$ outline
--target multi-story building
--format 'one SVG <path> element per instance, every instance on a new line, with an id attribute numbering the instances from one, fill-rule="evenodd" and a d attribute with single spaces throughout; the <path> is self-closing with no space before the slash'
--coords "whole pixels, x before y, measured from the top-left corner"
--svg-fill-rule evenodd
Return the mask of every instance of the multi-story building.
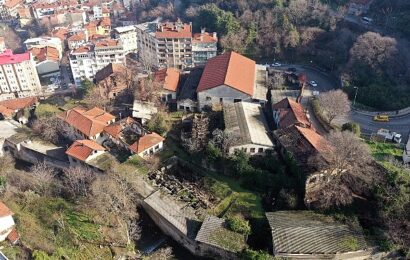
<path id="1" fill-rule="evenodd" d="M 41 86 L 34 62 L 31 55 L 27 52 L 22 54 L 13 54 L 12 50 L 7 49 L 0 53 L 0 100 L 3 100 L 17 98 L 33 96 L 39 95 L 41 92 Z"/>
<path id="2" fill-rule="evenodd" d="M 181 69 L 194 66 L 193 50 L 195 45 L 197 59 L 202 63 L 209 57 L 216 56 L 216 43 L 217 41 L 216 34 L 211 35 L 204 32 L 193 37 L 192 32 L 192 24 L 183 23 L 179 21 L 175 22 L 168 22 L 162 23 L 157 20 L 155 21 L 137 25 L 137 36 L 140 59 L 147 67 L 173 67 Z"/>
<path id="3" fill-rule="evenodd" d="M 5 0 L 0 6 L 0 20 L 3 21 L 10 21 L 16 18 L 18 18 L 18 9 L 21 5 L 22 7 L 23 1 L 21 0 Z"/>
<path id="4" fill-rule="evenodd" d="M 109 18 L 110 17 L 110 13 L 109 8 L 97 5 L 95 6 L 93 6 L 92 11 L 93 9 L 93 14 L 92 18 L 95 20 L 101 19 L 105 17 Z"/>
<path id="5" fill-rule="evenodd" d="M 43 36 L 45 37 L 28 38 L 24 43 L 27 50 L 34 48 L 39 48 L 50 47 L 56 49 L 58 52 L 58 58 L 62 58 L 63 48 L 63 44 L 60 38 L 56 37 L 51 37 Z"/>
<path id="6" fill-rule="evenodd" d="M 200 65 L 205 64 L 207 60 L 217 55 L 217 44 L 218 40 L 216 32 L 210 33 L 205 32 L 205 29 L 201 29 L 201 33 L 198 33 L 194 34 L 192 41 L 192 53 L 193 61 L 194 65 Z"/>
<path id="7" fill-rule="evenodd" d="M 70 52 L 70 64 L 74 80 L 76 85 L 80 85 L 82 80 L 85 79 L 93 80 L 97 72 L 106 66 L 111 63 L 118 64 L 125 64 L 125 52 L 123 46 L 119 40 L 108 39 L 104 39 L 104 40 L 91 44 L 84 45 Z"/>
<path id="8" fill-rule="evenodd" d="M 136 52 L 137 50 L 137 32 L 135 26 L 124 26 L 122 27 L 118 27 L 114 28 L 114 34 L 116 39 L 119 39 L 124 47 L 124 51 L 127 53 Z"/>

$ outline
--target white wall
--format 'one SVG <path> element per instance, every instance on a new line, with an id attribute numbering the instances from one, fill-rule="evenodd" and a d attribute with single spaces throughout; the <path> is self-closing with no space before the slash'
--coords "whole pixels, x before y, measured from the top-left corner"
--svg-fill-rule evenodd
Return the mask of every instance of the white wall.
<path id="1" fill-rule="evenodd" d="M 235 89 L 225 85 L 222 85 L 217 87 L 199 92 L 198 93 L 198 99 L 199 109 L 203 109 L 206 106 L 212 106 L 212 104 L 216 104 L 220 103 L 222 97 L 222 103 L 233 103 L 235 99 L 238 99 L 242 101 L 250 100 L 251 96 Z"/>
<path id="2" fill-rule="evenodd" d="M 12 229 L 15 224 L 13 219 L 12 216 L 6 216 L 0 218 L 0 242 L 5 240 L 8 235 L 12 230 Z"/>
<path id="3" fill-rule="evenodd" d="M 154 154 L 162 150 L 163 148 L 163 142 L 160 142 L 160 143 L 149 148 L 138 154 L 139 156 L 144 158 L 145 157 L 151 155 L 149 154 Z M 158 145 L 158 146 L 156 149 L 155 147 Z"/>
<path id="4" fill-rule="evenodd" d="M 230 155 L 234 154 L 236 150 L 241 150 L 250 155 L 264 155 L 266 154 L 266 150 L 268 150 L 268 149 L 273 151 L 273 147 L 254 144 L 247 144 L 245 145 L 233 146 L 229 148 L 229 153 Z M 251 149 L 255 149 L 254 152 L 251 152 Z M 263 149 L 263 151 L 259 151 L 259 149 Z"/>

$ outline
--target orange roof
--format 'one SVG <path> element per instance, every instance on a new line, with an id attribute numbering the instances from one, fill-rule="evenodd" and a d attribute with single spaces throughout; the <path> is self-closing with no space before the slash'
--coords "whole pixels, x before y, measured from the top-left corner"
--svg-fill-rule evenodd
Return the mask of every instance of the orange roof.
<path id="1" fill-rule="evenodd" d="M 218 41 L 218 39 L 216 36 L 214 39 L 213 34 L 205 32 L 206 33 L 195 33 L 193 37 L 193 43 L 214 43 Z"/>
<path id="2" fill-rule="evenodd" d="M 16 229 L 17 228 L 13 228 L 11 232 L 8 234 L 7 239 L 9 241 L 11 242 L 9 243 L 15 244 L 19 239 L 20 238 L 18 233 Z"/>
<path id="3" fill-rule="evenodd" d="M 17 10 L 20 18 L 32 18 L 31 11 L 30 13 L 30 8 L 26 7 L 18 7 L 18 9 Z"/>
<path id="4" fill-rule="evenodd" d="M 106 47 L 114 47 L 119 45 L 120 44 L 119 40 L 111 39 L 105 39 L 100 41 L 99 41 L 95 43 L 95 47 L 99 48 Z"/>
<path id="5" fill-rule="evenodd" d="M 180 77 L 180 73 L 177 69 L 173 68 L 165 68 L 154 73 L 154 81 L 163 84 L 163 88 L 167 90 L 176 92 L 177 90 L 178 85 Z"/>
<path id="6" fill-rule="evenodd" d="M 38 103 L 38 101 L 37 97 L 29 97 L 25 98 L 21 98 L 13 99 L 8 100 L 0 101 L 0 105 L 1 105 L 9 109 L 16 110 L 23 109 L 34 105 Z"/>
<path id="7" fill-rule="evenodd" d="M 161 23 L 155 34 L 156 38 L 191 38 L 192 36 L 192 28 L 190 24 L 175 22 L 173 23 Z"/>
<path id="8" fill-rule="evenodd" d="M 105 151 L 106 149 L 97 143 L 91 140 L 77 140 L 67 149 L 66 154 L 77 159 L 82 161 L 86 161 L 89 156 L 93 154 L 94 151 Z"/>
<path id="9" fill-rule="evenodd" d="M 199 92 L 214 88 L 222 85 L 226 85 L 237 90 L 252 96 L 254 92 L 256 62 L 235 52 L 226 52 L 225 54 L 219 55 L 208 60 L 206 64 L 200 81 L 197 90 Z"/>
<path id="10" fill-rule="evenodd" d="M 85 53 L 92 52 L 94 48 L 94 46 L 88 45 L 83 45 L 79 47 L 73 51 L 74 54 L 83 53 Z"/>
<path id="11" fill-rule="evenodd" d="M 99 108 L 95 107 L 89 110 L 88 111 L 80 107 L 77 107 L 70 110 L 64 112 L 58 116 L 67 123 L 88 137 L 94 136 L 104 131 L 104 129 L 115 117 L 112 115 Z"/>
<path id="12" fill-rule="evenodd" d="M 13 8 L 20 4 L 24 3 L 23 2 L 22 0 L 6 0 L 4 6 L 6 6 L 8 8 Z"/>
<path id="13" fill-rule="evenodd" d="M 110 10 L 108 8 L 104 7 L 102 9 L 102 13 L 110 13 Z"/>
<path id="14" fill-rule="evenodd" d="M 300 124 L 305 126 L 309 126 L 311 125 L 309 120 L 306 115 L 301 104 L 297 103 L 289 98 L 285 98 L 272 106 L 273 110 L 275 110 L 279 112 L 280 119 L 279 123 L 279 127 L 281 128 L 285 128 L 295 124 Z"/>
<path id="15" fill-rule="evenodd" d="M 86 36 L 84 32 L 81 32 L 74 34 L 67 39 L 67 41 L 84 41 L 86 40 Z"/>
<path id="16" fill-rule="evenodd" d="M 157 133 L 153 132 L 154 133 L 147 134 L 139 138 L 139 140 L 137 141 L 128 148 L 132 149 L 130 150 L 138 154 L 164 141 L 165 139 Z"/>
<path id="17" fill-rule="evenodd" d="M 119 138 L 125 126 L 130 125 L 134 123 L 136 123 L 136 121 L 130 117 L 128 117 L 109 125 L 104 128 L 104 131 L 110 135 L 114 138 Z"/>
<path id="18" fill-rule="evenodd" d="M 65 28 L 59 28 L 54 30 L 53 30 L 51 34 L 53 35 L 51 36 L 57 37 L 61 39 L 63 42 L 66 38 L 66 34 L 67 36 L 68 30 Z"/>
<path id="19" fill-rule="evenodd" d="M 320 152 L 324 152 L 328 151 L 329 146 L 328 143 L 323 136 L 322 136 L 313 130 L 312 129 L 296 126 L 295 125 L 296 128 L 305 138 L 314 148 L 316 150 Z"/>
<path id="20" fill-rule="evenodd" d="M 59 53 L 57 49 L 53 47 L 46 46 L 42 48 L 35 47 L 30 49 L 29 51 L 37 60 L 37 61 L 41 62 L 46 60 L 50 60 L 59 61 Z"/>
<path id="21" fill-rule="evenodd" d="M 6 107 L 2 105 L 0 105 L 0 114 L 1 114 L 6 118 L 7 118 L 11 119 L 13 116 L 15 112 L 15 111 Z"/>
<path id="22" fill-rule="evenodd" d="M 4 203 L 0 201 L 0 217 L 4 217 L 13 215 L 13 213 Z"/>

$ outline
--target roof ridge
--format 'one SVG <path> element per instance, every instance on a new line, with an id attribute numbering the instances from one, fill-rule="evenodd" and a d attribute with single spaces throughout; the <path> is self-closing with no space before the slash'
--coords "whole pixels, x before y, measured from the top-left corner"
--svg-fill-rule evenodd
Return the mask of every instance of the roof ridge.
<path id="1" fill-rule="evenodd" d="M 223 75 L 225 75 L 224 80 L 224 84 L 228 85 L 226 84 L 228 73 L 228 71 L 230 67 L 230 64 L 232 56 L 232 51 L 228 51 L 227 53 L 229 53 L 229 57 L 228 62 L 226 68 L 225 74 Z M 230 87 L 232 87 L 231 85 Z"/>

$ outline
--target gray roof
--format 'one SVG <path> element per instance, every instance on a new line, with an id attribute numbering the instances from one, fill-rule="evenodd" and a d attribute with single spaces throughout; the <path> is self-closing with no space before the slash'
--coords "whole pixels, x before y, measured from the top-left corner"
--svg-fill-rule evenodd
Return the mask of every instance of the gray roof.
<path id="1" fill-rule="evenodd" d="M 240 141 L 235 145 L 248 144 L 254 144 L 268 146 L 273 146 L 272 141 L 268 133 L 269 129 L 261 107 L 258 103 L 242 102 L 233 103 L 224 105 L 224 115 L 225 131 L 235 136 L 240 137 Z"/>
<path id="2" fill-rule="evenodd" d="M 290 254 L 331 254 L 342 253 L 365 250 L 367 247 L 361 228 L 354 228 L 344 224 L 335 221 L 330 217 L 314 213 L 310 211 L 279 211 L 277 212 L 267 212 L 266 214 L 272 233 L 274 255 L 275 254 L 285 253 Z"/>
<path id="3" fill-rule="evenodd" d="M 214 216 L 207 216 L 204 221 L 195 239 L 197 241 L 206 244 L 212 245 L 217 247 L 222 248 L 228 251 L 235 252 L 242 250 L 245 245 L 245 237 L 242 235 L 229 230 L 225 226 L 225 220 Z M 224 241 L 225 238 L 228 241 Z"/>

